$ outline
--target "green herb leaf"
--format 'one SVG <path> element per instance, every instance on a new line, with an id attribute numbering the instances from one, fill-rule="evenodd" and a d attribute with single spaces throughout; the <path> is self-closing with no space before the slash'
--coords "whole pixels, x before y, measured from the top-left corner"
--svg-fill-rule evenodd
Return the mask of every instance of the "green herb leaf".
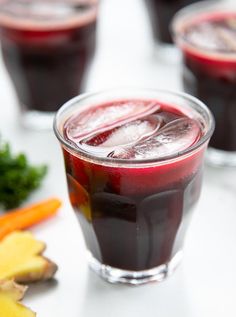
<path id="1" fill-rule="evenodd" d="M 47 169 L 46 165 L 40 166 L 31 166 L 28 161 L 26 156 L 23 154 L 19 154 L 15 156 L 11 153 L 10 145 L 8 143 L 4 144 L 0 144 L 0 206 L 5 209 L 9 209 L 17 207 L 25 200 L 27 199 L 31 192 L 39 187 L 43 178 L 46 175 Z"/>

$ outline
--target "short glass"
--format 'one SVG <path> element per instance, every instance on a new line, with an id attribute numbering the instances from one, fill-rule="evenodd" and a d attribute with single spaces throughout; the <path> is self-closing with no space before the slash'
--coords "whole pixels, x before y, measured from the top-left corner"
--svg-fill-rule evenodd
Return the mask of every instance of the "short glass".
<path id="1" fill-rule="evenodd" d="M 214 120 L 208 108 L 200 101 L 186 94 L 155 90 L 130 89 L 126 90 L 114 90 L 98 93 L 81 95 L 66 103 L 57 113 L 54 123 L 54 131 L 61 144 L 64 156 L 70 201 L 79 220 L 88 251 L 89 264 L 91 268 L 107 281 L 112 282 L 128 283 L 137 285 L 153 281 L 161 281 L 173 273 L 181 258 L 185 232 L 189 225 L 193 210 L 199 198 L 201 189 L 204 154 L 209 140 L 214 129 Z M 108 157 L 103 158 L 84 151 L 76 146 L 65 137 L 64 132 L 65 124 L 72 115 L 96 105 L 107 104 L 108 102 L 129 99 L 140 99 L 154 100 L 178 107 L 201 124 L 203 133 L 199 140 L 189 148 L 174 155 L 153 159 L 135 160 L 112 158 Z"/>
<path id="2" fill-rule="evenodd" d="M 51 129 L 54 115 L 56 111 L 65 102 L 83 91 L 89 66 L 95 51 L 96 24 L 98 0 L 74 0 L 70 1 L 48 0 L 16 0 L 8 1 L 2 0 L 0 6 L 0 37 L 3 60 L 15 88 L 21 112 L 21 122 L 24 126 L 36 129 Z"/>
<path id="3" fill-rule="evenodd" d="M 183 83 L 185 91 L 195 96 L 208 105 L 215 118 L 216 124 L 216 128 L 210 142 L 210 147 L 207 154 L 207 159 L 210 164 L 218 166 L 236 166 L 236 125 L 235 123 L 236 113 L 236 47 L 234 43 L 234 51 L 226 50 L 221 48 L 217 50 L 213 48 L 211 49 L 190 43 L 184 33 L 186 29 L 195 23 L 202 25 L 213 17 L 217 19 L 225 16 L 232 20 L 231 21 L 236 27 L 236 4 L 219 1 L 209 1 L 188 6 L 177 13 L 173 20 L 172 26 L 173 36 L 183 55 Z M 228 33 L 223 30 L 222 36 L 228 41 Z M 234 40 L 236 35 L 236 29 L 234 26 L 234 36 Z M 205 28 L 206 32 L 209 32 L 209 28 Z M 204 32 L 202 29 L 203 34 L 202 38 L 204 38 Z"/>

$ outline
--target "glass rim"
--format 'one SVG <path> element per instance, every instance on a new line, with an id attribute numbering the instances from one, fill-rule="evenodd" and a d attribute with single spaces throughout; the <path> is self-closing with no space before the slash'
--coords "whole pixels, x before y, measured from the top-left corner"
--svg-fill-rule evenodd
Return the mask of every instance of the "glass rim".
<path id="1" fill-rule="evenodd" d="M 55 134 L 60 143 L 67 149 L 71 150 L 75 155 L 79 155 L 83 159 L 91 161 L 96 164 L 103 165 L 120 166 L 124 167 L 128 166 L 153 165 L 151 164 L 160 165 L 165 164 L 174 160 L 180 160 L 184 157 L 190 155 L 196 151 L 208 141 L 212 135 L 215 127 L 215 121 L 213 116 L 211 112 L 208 108 L 203 102 L 196 98 L 186 93 L 169 90 L 161 89 L 152 89 L 124 88 L 110 89 L 89 93 L 85 93 L 75 97 L 71 99 L 61 106 L 54 117 L 53 128 Z M 123 159 L 107 157 L 102 157 L 95 154 L 87 152 L 81 148 L 74 145 L 67 140 L 65 138 L 58 128 L 58 123 L 61 122 L 61 115 L 74 105 L 81 101 L 85 100 L 91 97 L 95 97 L 107 93 L 111 93 L 113 92 L 131 92 L 138 93 L 136 92 L 156 93 L 170 95 L 177 98 L 182 98 L 188 101 L 193 103 L 206 114 L 207 119 L 207 123 L 206 132 L 198 141 L 191 146 L 184 150 L 175 153 L 170 155 L 148 159 Z"/>
<path id="2" fill-rule="evenodd" d="M 232 14 L 236 13 L 236 7 L 235 3 L 229 2 L 223 2 L 220 0 L 211 1 L 213 0 L 208 0 L 206 1 L 200 1 L 196 3 L 191 4 L 179 10 L 173 17 L 171 21 L 170 28 L 171 33 L 174 40 L 180 47 L 183 46 L 187 49 L 193 50 L 196 54 L 198 53 L 212 59 L 219 59 L 225 61 L 232 62 L 236 62 L 236 52 L 229 52 L 226 50 L 217 51 L 206 49 L 208 48 L 200 47 L 188 41 L 187 40 L 182 31 L 184 26 L 193 25 L 192 18 L 196 21 L 200 18 L 208 17 L 212 13 L 218 13 L 222 14 L 223 13 L 232 15 Z"/>
<path id="3" fill-rule="evenodd" d="M 31 17 L 26 17 L 24 14 L 15 16 L 5 11 L 1 7 L 2 3 L 7 0 L 0 0 L 0 26 L 8 28 L 13 28 L 18 30 L 37 31 L 44 31 L 53 30 L 58 31 L 69 28 L 78 27 L 89 24 L 96 20 L 98 11 L 99 0 L 71 0 L 62 2 L 52 1 L 51 0 L 51 4 L 55 5 L 60 4 L 60 5 L 72 3 L 78 4 L 89 3 L 92 7 L 84 12 L 76 12 L 70 16 L 65 18 L 57 19 L 51 18 L 47 20 L 44 19 L 40 20 L 35 19 L 35 12 L 31 19 Z M 42 5 L 44 1 L 39 1 L 38 5 Z M 32 5 L 32 1 L 29 0 L 29 5 Z M 12 3 L 6 3 L 6 7 Z M 40 10 L 36 15 L 40 16 Z"/>

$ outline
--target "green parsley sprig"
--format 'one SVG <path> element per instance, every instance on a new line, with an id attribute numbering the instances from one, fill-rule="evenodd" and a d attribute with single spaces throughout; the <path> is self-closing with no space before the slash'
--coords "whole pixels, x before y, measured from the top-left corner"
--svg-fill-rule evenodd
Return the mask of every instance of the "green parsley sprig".
<path id="1" fill-rule="evenodd" d="M 13 155 L 11 151 L 9 143 L 0 143 L 0 207 L 7 209 L 18 207 L 23 201 L 27 199 L 31 192 L 39 187 L 43 178 L 46 174 L 48 168 L 44 165 L 40 166 L 31 166 L 28 161 L 26 155 L 24 154 Z"/>

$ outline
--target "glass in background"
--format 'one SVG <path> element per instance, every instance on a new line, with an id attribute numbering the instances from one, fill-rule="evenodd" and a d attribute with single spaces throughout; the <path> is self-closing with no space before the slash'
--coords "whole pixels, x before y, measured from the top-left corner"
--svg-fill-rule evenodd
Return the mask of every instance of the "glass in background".
<path id="1" fill-rule="evenodd" d="M 95 51 L 97 7 L 99 1 L 93 0 L 55 1 L 51 0 L 2 0 L 0 7 L 0 36 L 3 59 L 15 89 L 20 107 L 22 124 L 33 129 L 48 129 L 52 127 L 52 122 L 55 111 L 66 101 L 83 91 L 86 78 L 87 71 Z"/>
<path id="2" fill-rule="evenodd" d="M 236 166 L 236 126 L 235 122 L 236 116 L 236 4 L 227 2 L 225 3 L 217 1 L 213 2 L 210 1 L 189 6 L 178 13 L 174 19 L 173 24 L 173 32 L 176 43 L 181 48 L 183 55 L 183 82 L 185 91 L 197 97 L 207 104 L 213 113 L 216 123 L 216 128 L 210 143 L 210 148 L 208 152 L 208 162 L 214 165 L 225 166 Z"/>

